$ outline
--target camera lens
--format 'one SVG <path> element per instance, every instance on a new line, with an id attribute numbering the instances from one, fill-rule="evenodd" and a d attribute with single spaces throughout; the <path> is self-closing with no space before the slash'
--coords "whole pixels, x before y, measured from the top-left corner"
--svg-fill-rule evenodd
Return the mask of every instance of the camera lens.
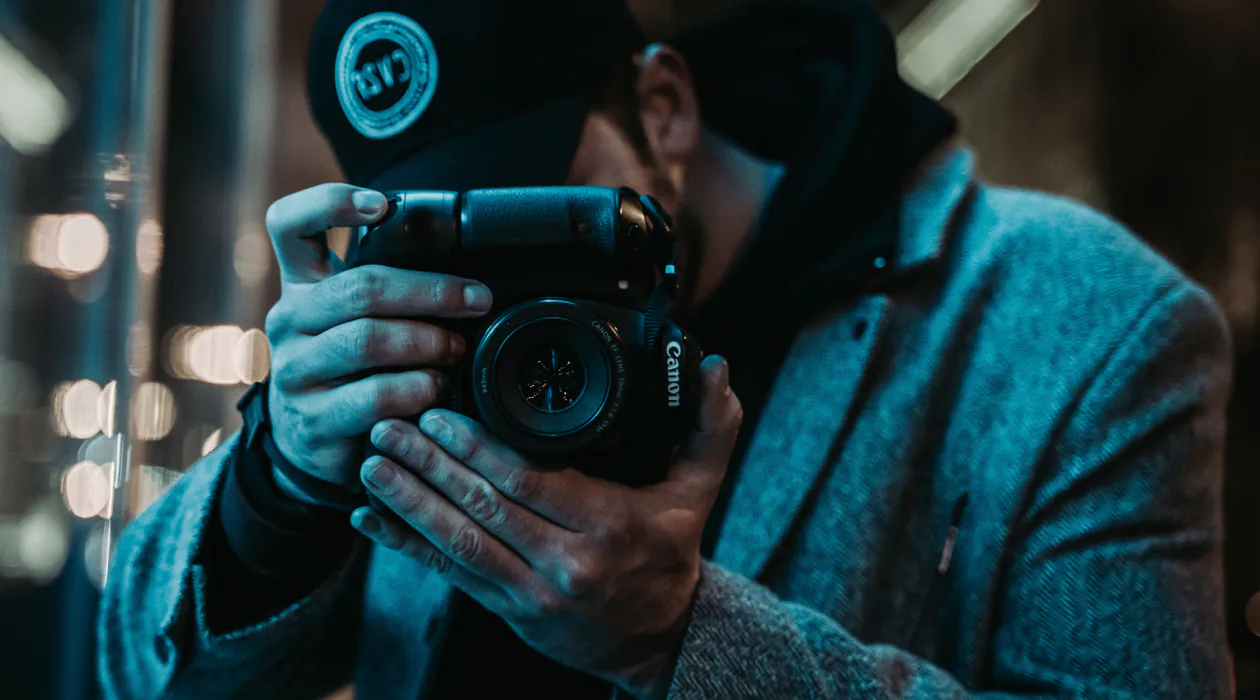
<path id="1" fill-rule="evenodd" d="M 512 422 L 534 436 L 556 438 L 582 430 L 603 411 L 611 383 L 613 358 L 609 357 L 597 334 L 570 318 L 544 317 L 525 322 L 504 337 L 497 349 L 489 391 Z"/>
<path id="2" fill-rule="evenodd" d="M 493 323 L 479 342 L 472 368 L 475 385 L 473 397 L 484 423 L 516 448 L 557 454 L 575 451 L 601 438 L 621 412 L 628 386 L 630 363 L 626 348 L 614 326 L 582 306 L 569 300 L 539 299 L 511 308 Z"/>
<path id="3" fill-rule="evenodd" d="M 536 409 L 545 413 L 557 413 L 570 409 L 580 398 L 586 386 L 586 373 L 580 358 L 563 346 L 538 346 L 522 356 L 521 365 L 517 374 L 517 387 L 525 401 Z"/>

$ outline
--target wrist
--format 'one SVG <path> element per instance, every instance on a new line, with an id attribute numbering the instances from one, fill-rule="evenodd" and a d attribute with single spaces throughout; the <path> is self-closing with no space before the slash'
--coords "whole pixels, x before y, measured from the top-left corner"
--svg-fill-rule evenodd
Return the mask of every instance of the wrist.
<path id="1" fill-rule="evenodd" d="M 636 700 L 664 700 L 668 695 L 690 622 L 690 609 L 665 632 L 654 636 L 653 640 L 644 646 L 652 650 L 641 661 L 626 671 L 617 685 L 628 695 Z"/>
<path id="2" fill-rule="evenodd" d="M 309 473 L 289 460 L 280 448 L 272 434 L 270 422 L 270 394 L 273 388 L 268 380 L 252 386 L 237 404 L 244 421 L 242 441 L 247 451 L 259 455 L 263 461 L 261 470 L 277 497 L 299 507 L 315 511 L 348 514 L 356 508 L 366 504 L 366 494 L 354 488 L 328 481 Z"/>
<path id="3" fill-rule="evenodd" d="M 291 481 L 285 472 L 269 461 L 268 466 L 273 484 L 281 495 L 305 506 L 319 507 L 323 505 L 319 501 L 307 494 Z"/>
<path id="4" fill-rule="evenodd" d="M 623 682 L 618 684 L 625 693 L 636 700 L 663 700 L 667 698 L 678 656 L 678 650 L 676 649 L 668 653 L 663 653 L 648 660 L 631 671 Z"/>
<path id="5" fill-rule="evenodd" d="M 342 558 L 354 539 L 354 531 L 343 513 L 323 511 L 290 499 L 281 493 L 271 476 L 271 468 L 264 455 L 244 449 L 241 445 L 227 468 L 217 507 L 217 517 L 229 548 L 245 568 L 266 579 L 308 581 L 322 577 Z"/>

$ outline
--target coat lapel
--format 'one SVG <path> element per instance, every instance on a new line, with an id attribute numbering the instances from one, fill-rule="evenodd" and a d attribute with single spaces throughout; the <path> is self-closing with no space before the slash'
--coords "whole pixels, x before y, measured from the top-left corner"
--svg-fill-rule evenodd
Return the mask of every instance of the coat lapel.
<path id="1" fill-rule="evenodd" d="M 799 514 L 808 496 L 834 459 L 846 436 L 845 427 L 856 408 L 856 402 L 886 334 L 892 302 L 886 295 L 866 296 L 850 308 L 819 320 L 802 331 L 785 359 L 737 477 L 713 558 L 715 563 L 750 578 L 759 578 Z M 903 201 L 897 258 L 892 263 L 893 273 L 900 276 L 937 261 L 941 256 L 953 223 L 974 183 L 974 155 L 966 148 L 953 148 L 927 168 Z"/>
<path id="2" fill-rule="evenodd" d="M 885 331 L 889 301 L 885 296 L 873 296 L 860 300 L 854 307 L 808 326 L 797 338 L 780 371 L 740 469 L 714 556 L 716 563 L 749 578 L 758 578 L 787 532 L 807 497 L 833 458 L 833 449 L 843 439 L 842 430 Z"/>

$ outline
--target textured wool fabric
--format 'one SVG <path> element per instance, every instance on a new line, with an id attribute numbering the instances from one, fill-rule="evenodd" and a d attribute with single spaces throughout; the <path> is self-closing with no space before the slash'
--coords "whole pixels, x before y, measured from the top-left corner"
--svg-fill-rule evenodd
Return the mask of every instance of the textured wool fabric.
<path id="1" fill-rule="evenodd" d="M 706 564 L 670 692 L 670 698 L 1224 698 L 1229 693 L 1221 563 L 1221 456 L 1231 357 L 1223 319 L 1210 297 L 1112 221 L 1054 197 L 980 186 L 972 199 L 963 196 L 973 181 L 971 155 L 962 150 L 938 165 L 907 200 L 898 258 L 899 284 L 816 317 L 795 340 L 746 454 L 714 555 Z M 99 627 L 100 669 L 107 697 L 313 697 L 353 679 L 358 698 L 417 699 L 444 635 L 450 587 L 419 563 L 389 551 L 361 546 L 310 596 L 253 628 L 216 632 L 217 611 L 233 603 L 211 595 L 213 575 L 198 559 L 229 444 L 202 461 L 123 533 L 105 593 Z"/>

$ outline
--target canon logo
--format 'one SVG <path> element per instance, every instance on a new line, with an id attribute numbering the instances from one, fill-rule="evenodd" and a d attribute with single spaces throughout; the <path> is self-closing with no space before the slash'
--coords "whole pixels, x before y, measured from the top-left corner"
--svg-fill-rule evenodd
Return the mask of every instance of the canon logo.
<path id="1" fill-rule="evenodd" d="M 666 347 L 667 356 L 666 361 L 666 370 L 668 405 L 672 407 L 680 407 L 681 403 L 680 368 L 680 359 L 682 352 L 682 348 L 679 342 L 669 342 Z"/>

